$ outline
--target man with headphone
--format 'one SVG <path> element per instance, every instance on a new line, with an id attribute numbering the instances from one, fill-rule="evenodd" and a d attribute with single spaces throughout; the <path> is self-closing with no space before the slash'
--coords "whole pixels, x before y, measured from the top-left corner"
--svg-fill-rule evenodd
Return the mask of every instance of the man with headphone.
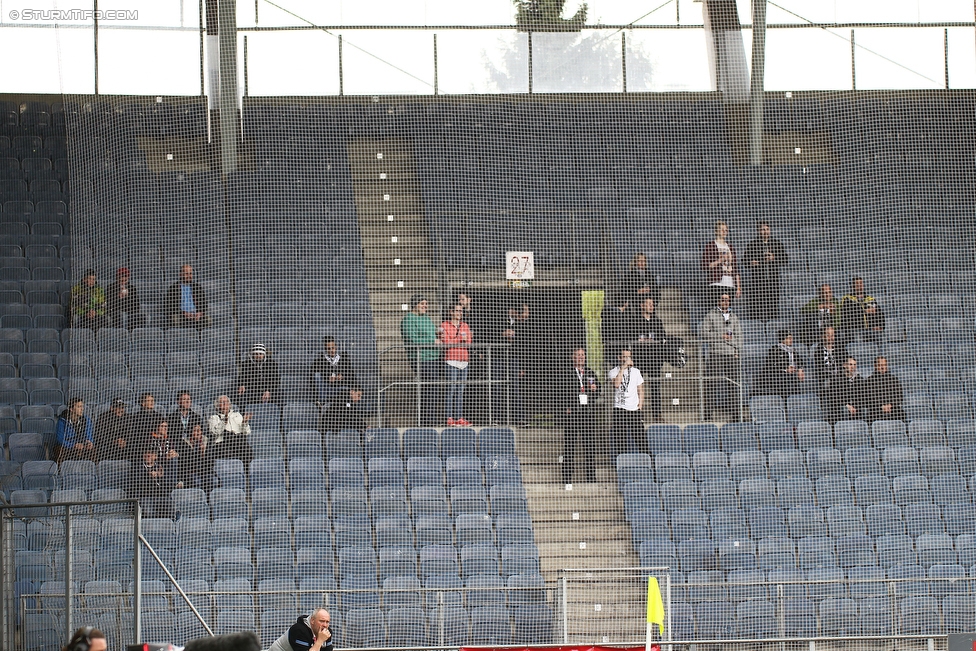
<path id="1" fill-rule="evenodd" d="M 90 626 L 86 626 L 80 628 L 76 631 L 67 645 L 61 651 L 107 651 L 107 641 L 103 632 Z"/>

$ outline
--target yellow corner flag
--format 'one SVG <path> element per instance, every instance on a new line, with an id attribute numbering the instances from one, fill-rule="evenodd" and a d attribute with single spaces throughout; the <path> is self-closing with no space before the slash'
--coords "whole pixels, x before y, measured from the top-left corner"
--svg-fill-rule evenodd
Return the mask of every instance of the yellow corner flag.
<path id="1" fill-rule="evenodd" d="M 647 624 L 653 623 L 658 625 L 661 637 L 664 636 L 665 615 L 663 602 L 658 581 L 656 577 L 650 576 L 648 580 L 647 605 Z"/>

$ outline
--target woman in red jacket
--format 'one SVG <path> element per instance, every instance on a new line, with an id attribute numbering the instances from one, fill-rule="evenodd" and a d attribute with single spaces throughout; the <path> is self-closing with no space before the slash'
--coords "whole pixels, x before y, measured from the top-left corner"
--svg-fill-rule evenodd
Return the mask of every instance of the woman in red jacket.
<path id="1" fill-rule="evenodd" d="M 440 338 L 442 343 L 446 348 L 444 357 L 446 364 L 446 376 L 448 381 L 446 405 L 447 426 L 468 426 L 472 424 L 462 417 L 463 405 L 463 397 L 466 380 L 469 355 L 467 346 L 472 342 L 472 333 L 467 323 L 462 320 L 463 307 L 459 303 L 450 309 L 450 318 L 442 323 L 440 327 Z"/>

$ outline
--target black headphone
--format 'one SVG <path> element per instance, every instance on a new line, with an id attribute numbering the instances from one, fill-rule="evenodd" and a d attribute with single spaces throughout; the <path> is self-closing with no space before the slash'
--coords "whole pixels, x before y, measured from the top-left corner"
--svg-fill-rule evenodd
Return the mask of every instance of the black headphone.
<path id="1" fill-rule="evenodd" d="M 84 626 L 77 630 L 68 644 L 64 649 L 64 651 L 88 651 L 91 643 L 91 634 L 95 629 L 91 626 Z"/>

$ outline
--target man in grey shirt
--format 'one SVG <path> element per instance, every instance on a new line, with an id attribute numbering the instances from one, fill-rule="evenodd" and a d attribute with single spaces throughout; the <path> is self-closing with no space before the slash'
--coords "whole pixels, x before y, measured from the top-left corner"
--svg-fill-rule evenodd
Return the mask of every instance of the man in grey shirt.
<path id="1" fill-rule="evenodd" d="M 713 420 L 714 412 L 719 409 L 725 410 L 737 420 L 739 408 L 739 389 L 737 384 L 740 380 L 740 353 L 743 347 L 743 332 L 738 317 L 730 310 L 731 296 L 724 292 L 720 297 L 716 306 L 706 314 L 700 329 L 703 341 L 708 345 L 708 356 L 706 366 L 706 375 L 711 378 L 706 384 L 705 408 L 707 420 Z"/>

